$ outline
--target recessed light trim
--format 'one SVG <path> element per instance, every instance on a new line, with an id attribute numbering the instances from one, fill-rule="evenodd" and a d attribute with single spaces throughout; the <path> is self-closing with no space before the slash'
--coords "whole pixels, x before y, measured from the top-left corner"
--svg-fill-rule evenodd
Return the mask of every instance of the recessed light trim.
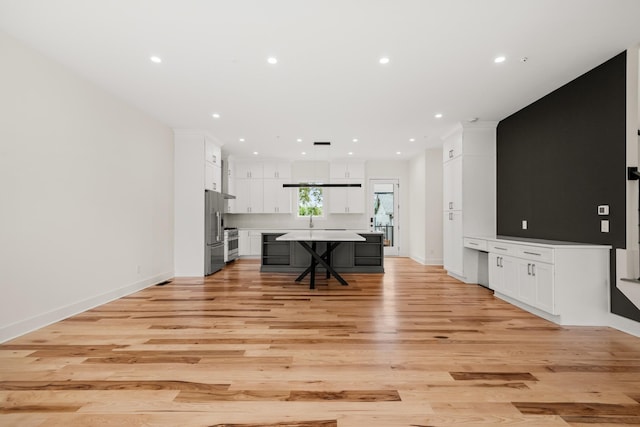
<path id="1" fill-rule="evenodd" d="M 506 57 L 501 55 L 502 56 L 496 56 L 498 57 L 494 58 L 494 63 L 498 64 L 506 61 Z"/>
<path id="2" fill-rule="evenodd" d="M 218 113 L 212 113 L 212 117 L 216 119 L 219 119 L 220 118 L 220 114 Z"/>
<path id="3" fill-rule="evenodd" d="M 399 150 L 398 152 L 397 150 L 396 155 L 401 155 L 402 154 Z"/>
<path id="4" fill-rule="evenodd" d="M 298 142 L 302 142 L 303 141 L 302 138 L 297 138 L 296 142 L 297 141 Z"/>
<path id="5" fill-rule="evenodd" d="M 254 150 L 253 155 L 257 155 L 260 153 L 256 151 L 255 152 Z"/>
<path id="6" fill-rule="evenodd" d="M 301 156 L 302 154 L 303 156 L 307 154 L 306 152 L 301 152 Z"/>
<path id="7" fill-rule="evenodd" d="M 360 141 L 356 138 L 353 138 L 352 141 L 353 142 L 357 142 Z"/>
<path id="8" fill-rule="evenodd" d="M 443 114 L 441 113 L 437 113 L 433 116 L 438 119 L 439 119 L 443 117 Z"/>
<path id="9" fill-rule="evenodd" d="M 390 58 L 385 56 L 386 57 L 382 57 L 379 59 L 379 63 L 385 65 L 383 64 L 388 64 L 390 62 Z"/>
<path id="10" fill-rule="evenodd" d="M 353 152 L 348 152 L 347 154 L 350 156 L 354 155 L 353 154 Z"/>
<path id="11" fill-rule="evenodd" d="M 162 63 L 162 59 L 158 56 L 156 56 L 154 55 L 149 58 L 151 62 L 158 64 Z"/>
<path id="12" fill-rule="evenodd" d="M 415 138 L 410 138 L 409 141 L 411 142 L 415 142 Z"/>
<path id="13" fill-rule="evenodd" d="M 245 138 L 239 138 L 240 143 L 241 142 L 245 142 Z"/>
<path id="14" fill-rule="evenodd" d="M 268 63 L 274 65 L 278 63 L 278 59 L 275 57 L 268 57 L 267 60 Z"/>

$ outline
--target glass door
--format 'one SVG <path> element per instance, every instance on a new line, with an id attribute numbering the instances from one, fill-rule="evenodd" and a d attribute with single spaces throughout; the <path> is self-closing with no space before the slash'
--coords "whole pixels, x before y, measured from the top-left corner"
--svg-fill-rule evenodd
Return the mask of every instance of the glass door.
<path id="1" fill-rule="evenodd" d="M 399 183 L 398 179 L 370 179 L 369 185 L 370 197 L 369 196 L 370 204 L 369 210 L 370 222 L 370 231 L 383 232 L 384 250 L 384 256 L 399 256 L 399 217 L 398 213 L 399 207 Z"/>

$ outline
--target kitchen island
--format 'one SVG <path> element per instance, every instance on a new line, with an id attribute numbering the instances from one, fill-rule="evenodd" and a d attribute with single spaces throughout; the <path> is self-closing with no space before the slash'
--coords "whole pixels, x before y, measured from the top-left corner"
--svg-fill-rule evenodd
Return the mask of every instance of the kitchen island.
<path id="1" fill-rule="evenodd" d="M 351 233 L 361 237 L 356 241 L 343 241 L 329 252 L 329 263 L 337 273 L 384 273 L 383 232 L 357 232 Z M 303 273 L 310 267 L 312 255 L 305 248 L 294 240 L 279 240 L 277 238 L 295 230 L 262 233 L 261 272 L 272 272 Z M 316 253 L 323 254 L 327 249 L 327 241 L 316 240 Z M 337 230 L 314 230 L 314 232 L 332 232 Z M 318 272 L 325 271 L 324 267 L 317 266 Z M 309 230 L 298 230 L 302 232 L 309 233 Z M 332 235 L 328 238 L 334 238 L 338 235 Z"/>

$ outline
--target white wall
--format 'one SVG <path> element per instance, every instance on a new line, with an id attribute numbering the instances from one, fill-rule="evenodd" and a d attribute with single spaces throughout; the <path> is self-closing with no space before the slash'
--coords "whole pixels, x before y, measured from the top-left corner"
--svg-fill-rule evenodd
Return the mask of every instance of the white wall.
<path id="1" fill-rule="evenodd" d="M 76 76 L 67 69 L 0 32 L 0 229 L 0 342 L 171 277 L 173 266 L 173 135 L 171 129 Z"/>
<path id="2" fill-rule="evenodd" d="M 442 152 L 441 147 L 424 151 L 412 159 L 409 164 L 410 181 L 408 202 L 410 211 L 409 256 L 420 263 L 431 265 L 442 265 Z"/>

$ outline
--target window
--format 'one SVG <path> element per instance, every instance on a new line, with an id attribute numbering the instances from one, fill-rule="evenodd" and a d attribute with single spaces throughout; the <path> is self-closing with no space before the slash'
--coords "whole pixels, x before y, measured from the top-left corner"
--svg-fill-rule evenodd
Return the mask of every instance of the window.
<path id="1" fill-rule="evenodd" d="M 298 216 L 302 217 L 311 215 L 316 216 L 323 216 L 323 188 L 319 187 L 300 187 L 298 190 Z"/>

